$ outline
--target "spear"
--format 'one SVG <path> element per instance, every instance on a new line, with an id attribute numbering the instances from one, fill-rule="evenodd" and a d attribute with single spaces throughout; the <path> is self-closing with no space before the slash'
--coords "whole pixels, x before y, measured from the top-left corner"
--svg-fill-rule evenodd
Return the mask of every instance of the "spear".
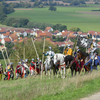
<path id="1" fill-rule="evenodd" d="M 79 33 L 78 35 L 75 43 L 74 51 L 73 49 L 73 56 L 76 48 L 76 46 L 79 36 Z"/>
<path id="2" fill-rule="evenodd" d="M 36 54 L 37 58 L 39 58 L 39 56 L 36 49 L 33 39 L 31 38 L 33 44 Z"/>
<path id="3" fill-rule="evenodd" d="M 69 36 L 69 30 L 68 33 L 66 41 L 67 42 Z M 64 47 L 63 52 L 64 55 L 64 51 L 67 44 L 66 42 L 66 44 Z"/>
<path id="4" fill-rule="evenodd" d="M 6 63 L 5 57 L 3 53 L 3 52 L 2 48 L 1 50 L 5 63 L 6 67 L 7 65 L 7 61 Z"/>
<path id="5" fill-rule="evenodd" d="M 5 49 L 8 61 L 10 64 L 10 60 L 8 56 L 7 48 L 5 46 Z"/>
<path id="6" fill-rule="evenodd" d="M 43 48 L 43 52 L 44 54 L 45 46 L 45 38 L 44 36 L 44 41 Z M 42 68 L 41 69 L 43 69 L 43 65 L 44 59 L 44 55 L 43 53 L 42 60 L 42 67 L 41 65 Z M 42 77 L 42 70 L 41 71 L 41 79 Z"/>

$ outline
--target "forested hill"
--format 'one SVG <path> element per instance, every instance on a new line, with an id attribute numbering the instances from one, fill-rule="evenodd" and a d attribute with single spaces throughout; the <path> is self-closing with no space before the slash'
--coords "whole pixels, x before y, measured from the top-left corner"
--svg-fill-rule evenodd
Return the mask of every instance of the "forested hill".
<path id="1" fill-rule="evenodd" d="M 100 2 L 100 0 L 29 0 L 33 2 L 38 1 L 44 2 L 53 1 L 53 2 L 58 1 L 62 1 L 67 3 L 71 3 L 73 1 L 86 2 Z"/>

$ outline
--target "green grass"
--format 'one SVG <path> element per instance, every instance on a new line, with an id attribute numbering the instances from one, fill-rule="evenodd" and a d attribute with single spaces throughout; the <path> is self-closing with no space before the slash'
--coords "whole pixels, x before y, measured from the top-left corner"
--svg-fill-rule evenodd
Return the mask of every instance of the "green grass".
<path id="1" fill-rule="evenodd" d="M 57 78 L 53 78 L 53 75 L 50 80 L 49 77 L 43 76 L 42 80 L 41 77 L 42 76 L 30 77 L 30 76 L 26 78 L 21 79 L 19 78 L 18 80 L 0 81 L 0 100 L 78 100 L 78 99 L 96 92 L 100 91 L 100 74 L 100 70 L 98 71 L 94 71 L 90 74 L 83 75 L 74 77 L 70 77 L 70 75 L 65 78 L 66 79 Z"/>
<path id="2" fill-rule="evenodd" d="M 8 14 L 8 17 L 23 18 L 27 18 L 32 22 L 37 22 L 48 23 L 55 24 L 59 23 L 62 24 L 67 25 L 68 29 L 70 29 L 72 27 L 79 27 L 82 31 L 86 32 L 90 30 L 100 31 L 100 27 L 99 29 L 100 23 L 100 14 L 98 15 L 92 14 L 88 14 L 92 11 L 90 10 L 100 9 L 97 7 L 57 7 L 57 11 L 53 12 L 55 11 L 50 11 L 49 12 L 48 7 L 44 8 L 33 8 L 33 10 L 16 10 L 14 13 Z M 86 14 L 82 13 L 80 13 L 80 12 L 84 12 L 84 11 L 89 13 Z M 80 11 L 79 13 L 78 11 L 79 11 Z"/>

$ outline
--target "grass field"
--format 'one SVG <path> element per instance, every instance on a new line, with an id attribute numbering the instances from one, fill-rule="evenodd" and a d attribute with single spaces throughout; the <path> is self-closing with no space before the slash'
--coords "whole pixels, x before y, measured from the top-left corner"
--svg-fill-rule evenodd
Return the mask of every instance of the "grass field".
<path id="1" fill-rule="evenodd" d="M 41 80 L 41 76 L 31 77 L 30 76 L 26 78 L 16 80 L 4 81 L 0 81 L 0 100 L 79 100 L 77 99 L 81 98 L 85 96 L 88 96 L 93 93 L 100 91 L 100 75 L 100 71 L 95 71 L 90 74 L 80 76 L 72 77 L 68 76 L 64 79 L 58 78 L 53 78 L 53 75 L 49 80 L 48 77 L 44 76 Z"/>
<path id="2" fill-rule="evenodd" d="M 62 24 L 67 25 L 67 28 L 70 29 L 72 27 L 79 27 L 82 31 L 86 32 L 90 30 L 99 31 L 100 31 L 100 12 L 96 11 L 97 12 L 92 12 L 91 10 L 99 9 L 99 7 L 57 7 L 57 11 L 53 12 L 55 11 L 50 11 L 49 12 L 48 7 L 44 7 L 46 8 L 33 8 L 33 10 L 23 10 L 25 9 L 21 10 L 23 9 L 19 10 L 15 10 L 15 12 L 7 15 L 9 16 L 7 17 L 23 18 L 28 18 L 30 21 L 46 23 L 56 24 L 58 23 Z"/>
<path id="3" fill-rule="evenodd" d="M 100 69 L 98 65 L 98 71 L 94 70 L 93 71 L 91 74 L 86 74 L 82 73 L 82 75 L 78 75 L 74 77 L 71 77 L 71 73 L 67 74 L 69 75 L 66 74 L 67 77 L 64 79 L 59 78 L 55 77 L 55 79 L 52 74 L 51 79 L 49 79 L 49 76 L 44 76 L 43 74 L 42 80 L 40 75 L 36 76 L 28 76 L 27 78 L 23 78 L 23 79 L 20 78 L 17 80 L 16 81 L 14 77 L 14 80 L 5 81 L 1 80 L 0 83 L 0 100 L 77 100 L 83 97 L 88 96 L 96 92 L 100 91 Z M 5 68 L 4 60 L 0 59 L 0 61 L 3 65 L 3 68 Z M 16 67 L 14 64 L 14 68 Z"/>

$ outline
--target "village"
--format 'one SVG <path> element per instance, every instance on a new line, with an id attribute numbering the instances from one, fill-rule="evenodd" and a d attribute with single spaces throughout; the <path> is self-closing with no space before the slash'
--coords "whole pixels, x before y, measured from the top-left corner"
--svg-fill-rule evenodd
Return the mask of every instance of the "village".
<path id="1" fill-rule="evenodd" d="M 5 44 L 6 42 L 11 43 L 12 43 L 16 44 L 17 42 L 20 43 L 26 41 L 30 39 L 30 37 L 35 37 L 37 41 L 39 41 L 45 37 L 46 39 L 46 41 L 48 41 L 54 45 L 54 46 L 58 45 L 60 47 L 65 47 L 66 44 L 70 44 L 73 48 L 74 42 L 70 40 L 73 39 L 78 35 L 82 37 L 87 37 L 87 35 L 91 36 L 92 40 L 96 41 L 95 40 L 99 41 L 97 43 L 98 48 L 100 48 L 100 32 L 93 31 L 89 31 L 85 33 L 80 31 L 79 32 L 75 32 L 66 30 L 63 30 L 61 33 L 59 30 L 55 30 L 55 32 L 52 27 L 46 27 L 46 29 L 44 31 L 37 28 L 29 29 L 12 28 L 10 29 L 9 27 L 9 29 L 2 27 L 0 29 L 0 40 L 1 44 Z M 53 41 L 53 35 L 56 39 L 57 37 L 62 38 L 60 37 L 64 38 L 64 41 Z"/>

